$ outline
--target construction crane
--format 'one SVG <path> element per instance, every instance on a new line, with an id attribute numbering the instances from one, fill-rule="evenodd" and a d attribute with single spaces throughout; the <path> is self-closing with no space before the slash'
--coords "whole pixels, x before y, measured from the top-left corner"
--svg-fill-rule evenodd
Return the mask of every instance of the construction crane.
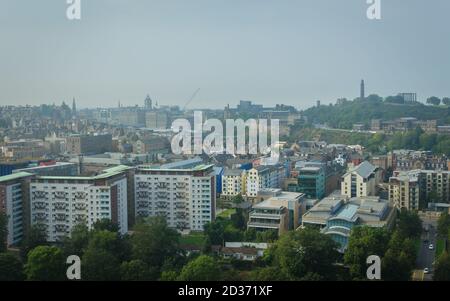
<path id="1" fill-rule="evenodd" d="M 198 93 L 200 90 L 200 88 L 198 88 L 192 95 L 188 101 L 186 103 L 183 108 L 183 112 L 186 108 L 192 101 Z"/>

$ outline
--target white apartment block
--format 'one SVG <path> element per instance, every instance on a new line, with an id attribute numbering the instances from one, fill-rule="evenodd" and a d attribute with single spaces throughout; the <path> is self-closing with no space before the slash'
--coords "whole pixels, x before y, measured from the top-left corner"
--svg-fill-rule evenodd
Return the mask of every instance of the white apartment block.
<path id="1" fill-rule="evenodd" d="M 205 224 L 214 220 L 216 195 L 215 188 L 215 175 L 213 169 L 213 165 L 199 165 L 192 168 L 177 169 L 163 168 L 138 168 L 135 173 L 135 213 L 136 217 L 162 216 L 166 219 L 169 227 L 181 230 L 202 231 Z"/>
<path id="2" fill-rule="evenodd" d="M 33 175 L 25 172 L 20 172 L 10 175 L 0 177 L 0 212 L 5 213 L 8 219 L 7 228 L 8 233 L 7 240 L 7 246 L 16 245 L 21 241 L 24 236 L 25 226 L 25 219 L 26 211 L 25 204 L 27 197 L 25 188 L 27 183 Z"/>
<path id="3" fill-rule="evenodd" d="M 38 224 L 44 227 L 47 233 L 47 240 L 52 242 L 58 241 L 64 237 L 69 236 L 73 227 L 78 224 L 85 224 L 90 230 L 96 221 L 103 219 L 110 219 L 114 223 L 118 225 L 120 233 L 125 234 L 128 230 L 127 201 L 127 175 L 126 170 L 129 168 L 125 166 L 119 166 L 105 170 L 101 175 L 90 177 L 38 177 L 31 180 L 30 187 L 30 202 L 31 222 L 32 226 Z"/>
<path id="4" fill-rule="evenodd" d="M 342 177 L 341 190 L 342 195 L 349 197 L 357 197 L 376 196 L 377 186 L 381 181 L 381 173 L 378 167 L 375 166 L 366 161 L 364 161 L 359 165 L 348 172 Z"/>
<path id="5" fill-rule="evenodd" d="M 248 171 L 246 178 L 246 195 L 249 197 L 256 197 L 259 190 L 267 188 L 281 188 L 285 177 L 285 170 L 284 166 L 280 165 L 273 165 L 269 166 L 259 166 Z"/>
<path id="6" fill-rule="evenodd" d="M 246 192 L 246 171 L 239 169 L 226 169 L 222 177 L 222 195 L 231 197 L 239 195 L 239 194 L 244 195 Z"/>

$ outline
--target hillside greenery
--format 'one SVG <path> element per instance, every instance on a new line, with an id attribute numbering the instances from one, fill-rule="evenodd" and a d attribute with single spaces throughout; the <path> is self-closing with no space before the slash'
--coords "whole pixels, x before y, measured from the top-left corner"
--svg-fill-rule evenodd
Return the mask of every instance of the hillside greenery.
<path id="1" fill-rule="evenodd" d="M 396 97 L 388 97 L 383 100 L 377 95 L 371 95 L 363 100 L 356 99 L 355 101 L 342 100 L 337 104 L 324 105 L 312 107 L 302 112 L 303 116 L 307 117 L 308 123 L 323 124 L 327 124 L 330 128 L 351 129 L 354 123 L 362 123 L 370 126 L 371 119 L 377 119 L 390 120 L 403 117 L 414 117 L 420 120 L 429 120 L 434 119 L 438 120 L 438 124 L 446 124 L 450 123 L 450 109 L 446 106 L 440 106 L 426 105 L 418 102 L 410 104 L 397 103 Z"/>
<path id="2" fill-rule="evenodd" d="M 385 154 L 389 151 L 400 149 L 407 149 L 432 151 L 437 154 L 444 154 L 450 157 L 450 135 L 433 133 L 426 133 L 419 128 L 406 132 L 399 132 L 392 134 L 356 132 L 321 129 L 312 128 L 307 126 L 297 127 L 292 130 L 288 141 L 292 143 L 302 140 L 312 140 L 325 141 L 331 144 L 341 144 L 354 145 L 358 144 L 364 146 L 367 150 L 373 154 Z"/>

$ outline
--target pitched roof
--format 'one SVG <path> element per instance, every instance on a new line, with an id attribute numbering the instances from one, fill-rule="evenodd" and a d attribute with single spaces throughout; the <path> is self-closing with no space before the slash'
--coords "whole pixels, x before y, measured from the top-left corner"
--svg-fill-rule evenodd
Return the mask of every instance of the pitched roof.
<path id="1" fill-rule="evenodd" d="M 363 162 L 355 168 L 346 174 L 345 176 L 349 174 L 350 173 L 356 173 L 360 176 L 364 178 L 367 178 L 378 168 L 367 161 L 365 161 Z"/>

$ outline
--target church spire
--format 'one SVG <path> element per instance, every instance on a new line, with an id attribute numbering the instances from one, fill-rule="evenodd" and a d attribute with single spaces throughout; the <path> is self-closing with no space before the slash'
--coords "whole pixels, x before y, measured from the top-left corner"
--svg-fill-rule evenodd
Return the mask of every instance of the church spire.
<path id="1" fill-rule="evenodd" d="M 73 98 L 72 109 L 72 113 L 75 117 L 76 113 L 76 105 L 75 98 Z"/>

